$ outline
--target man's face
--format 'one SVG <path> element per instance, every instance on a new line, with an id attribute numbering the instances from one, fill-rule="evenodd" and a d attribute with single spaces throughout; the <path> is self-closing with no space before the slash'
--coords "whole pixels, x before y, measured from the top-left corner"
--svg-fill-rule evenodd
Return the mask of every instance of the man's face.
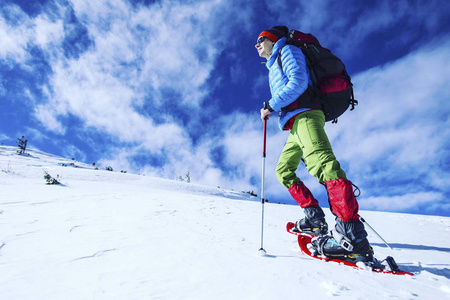
<path id="1" fill-rule="evenodd" d="M 260 57 L 263 57 L 267 59 L 269 58 L 272 52 L 274 43 L 269 39 L 268 38 L 263 36 L 259 38 L 256 45 L 255 46 L 257 50 Z"/>

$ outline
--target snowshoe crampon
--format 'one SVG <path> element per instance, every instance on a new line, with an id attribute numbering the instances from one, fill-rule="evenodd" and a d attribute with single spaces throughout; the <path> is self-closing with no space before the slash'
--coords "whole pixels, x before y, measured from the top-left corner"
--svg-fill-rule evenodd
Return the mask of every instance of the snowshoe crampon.
<path id="1" fill-rule="evenodd" d="M 319 256 L 315 253 L 314 248 L 311 244 L 311 239 L 315 237 L 310 234 L 292 231 L 295 226 L 295 224 L 290 221 L 287 225 L 287 231 L 292 234 L 297 235 L 298 239 L 298 244 L 302 253 L 316 259 L 325 261 L 330 262 L 334 262 L 346 265 L 352 267 L 356 269 L 369 269 L 374 272 L 398 275 L 414 275 L 413 273 L 407 272 L 400 270 L 397 264 L 393 258 L 389 256 L 385 259 L 381 261 L 376 259 L 370 262 L 366 263 L 359 262 L 358 264 L 348 261 L 341 259 L 329 257 Z"/>

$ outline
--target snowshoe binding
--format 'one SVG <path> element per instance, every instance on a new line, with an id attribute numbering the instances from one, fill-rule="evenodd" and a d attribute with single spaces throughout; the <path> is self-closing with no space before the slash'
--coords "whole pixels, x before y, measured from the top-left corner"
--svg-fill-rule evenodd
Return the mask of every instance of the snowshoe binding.
<path id="1" fill-rule="evenodd" d="M 317 219 L 315 220 L 311 220 L 307 218 L 304 218 L 299 220 L 295 223 L 295 227 L 292 230 L 293 232 L 311 234 L 315 236 L 323 236 L 327 234 L 328 232 L 328 226 L 324 218 Z"/>
<path id="2" fill-rule="evenodd" d="M 374 260 L 374 253 L 373 249 L 366 238 L 359 242 L 353 244 L 343 238 L 340 243 L 332 236 L 325 236 L 323 237 L 317 237 L 312 239 L 311 242 L 312 245 L 315 249 L 317 254 L 325 257 L 334 258 L 347 261 L 354 263 L 362 262 L 368 264 Z"/>

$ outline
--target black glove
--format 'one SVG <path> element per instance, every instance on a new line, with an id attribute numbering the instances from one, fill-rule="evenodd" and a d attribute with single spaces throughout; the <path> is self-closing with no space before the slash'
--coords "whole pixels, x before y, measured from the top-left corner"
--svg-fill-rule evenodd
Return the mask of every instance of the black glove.
<path id="1" fill-rule="evenodd" d="M 272 112 L 274 111 L 269 104 L 269 102 L 265 101 L 263 104 L 264 109 L 268 109 L 271 113 Z"/>

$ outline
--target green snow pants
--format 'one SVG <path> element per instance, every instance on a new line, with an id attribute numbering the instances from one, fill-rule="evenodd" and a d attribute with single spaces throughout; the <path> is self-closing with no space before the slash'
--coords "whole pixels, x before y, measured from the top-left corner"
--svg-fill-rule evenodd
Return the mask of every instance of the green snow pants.
<path id="1" fill-rule="evenodd" d="M 295 173 L 303 157 L 307 169 L 310 174 L 318 179 L 320 183 L 335 179 L 346 179 L 346 175 L 333 153 L 332 148 L 324 129 L 325 121 L 325 116 L 321 110 L 310 110 L 297 115 L 289 136 L 279 159 L 276 170 L 277 178 L 286 188 L 290 188 L 293 184 L 300 181 Z"/>

